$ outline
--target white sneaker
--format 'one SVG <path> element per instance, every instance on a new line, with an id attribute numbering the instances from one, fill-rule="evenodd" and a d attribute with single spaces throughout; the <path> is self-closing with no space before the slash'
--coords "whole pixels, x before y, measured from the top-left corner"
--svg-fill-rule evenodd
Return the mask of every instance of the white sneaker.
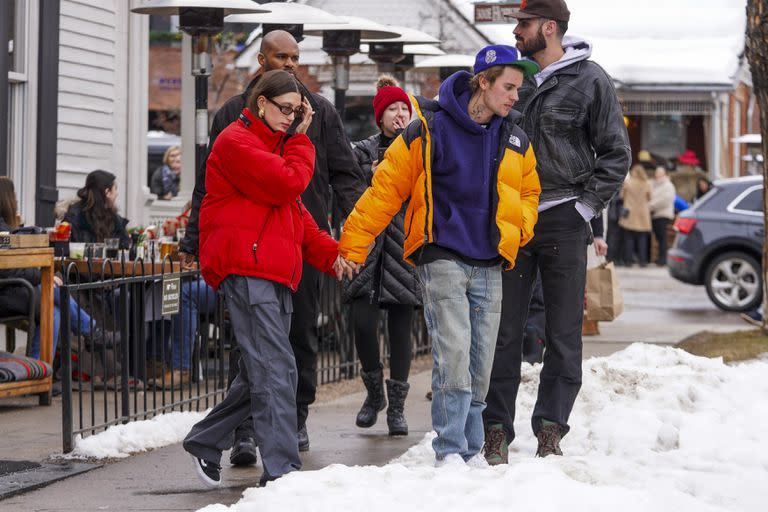
<path id="1" fill-rule="evenodd" d="M 466 461 L 466 465 L 471 468 L 480 469 L 485 469 L 490 468 L 490 466 L 482 453 L 478 453 Z"/>
<path id="2" fill-rule="evenodd" d="M 441 459 L 436 457 L 435 466 L 436 468 L 445 467 L 466 467 L 466 464 L 462 457 L 458 454 L 453 453 L 447 455 Z"/>

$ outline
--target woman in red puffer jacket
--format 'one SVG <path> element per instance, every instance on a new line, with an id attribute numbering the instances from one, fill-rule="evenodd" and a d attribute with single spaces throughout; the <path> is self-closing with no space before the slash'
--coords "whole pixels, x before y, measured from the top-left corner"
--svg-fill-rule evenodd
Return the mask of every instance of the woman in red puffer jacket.
<path id="1" fill-rule="evenodd" d="M 217 139 L 207 161 L 206 194 L 200 210 L 200 262 L 205 280 L 216 289 L 229 274 L 258 277 L 280 283 L 295 292 L 301 279 L 302 257 L 319 270 L 330 273 L 337 256 L 337 244 L 327 233 L 319 229 L 311 216 L 301 202 L 300 196 L 309 183 L 314 170 L 315 150 L 305 133 L 313 114 L 308 102 L 297 93 L 287 93 L 295 98 L 294 102 L 265 95 L 275 78 L 285 78 L 281 86 L 290 88 L 295 82 L 293 76 L 267 72 L 258 85 L 269 75 L 273 80 L 253 91 L 248 105 L 237 120 L 224 130 Z M 286 133 L 301 108 L 305 115 L 292 136 Z"/>
<path id="2" fill-rule="evenodd" d="M 194 426 L 184 441 L 184 448 L 194 457 L 197 474 L 207 486 L 217 487 L 221 484 L 219 463 L 222 451 L 230 446 L 233 429 L 251 414 L 264 468 L 260 484 L 302 467 L 298 454 L 296 404 L 297 371 L 289 337 L 293 293 L 300 284 L 303 258 L 320 270 L 340 277 L 342 271 L 351 274 L 352 266 L 338 258 L 337 242 L 320 229 L 301 202 L 300 196 L 312 178 L 315 159 L 314 147 L 305 133 L 312 121 L 313 111 L 292 74 L 277 70 L 265 73 L 254 88 L 239 119 L 226 128 L 215 141 L 207 162 L 206 193 L 200 212 L 200 260 L 202 273 L 207 283 L 223 292 L 237 342 L 241 349 L 239 372 L 223 401 L 216 405 L 206 418 Z"/>

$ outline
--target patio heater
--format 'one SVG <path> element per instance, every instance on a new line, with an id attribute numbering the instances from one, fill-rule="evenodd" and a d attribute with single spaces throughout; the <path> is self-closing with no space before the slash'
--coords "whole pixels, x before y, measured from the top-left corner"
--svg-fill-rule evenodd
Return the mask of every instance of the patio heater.
<path id="1" fill-rule="evenodd" d="M 415 67 L 415 57 L 420 56 L 429 57 L 445 55 L 445 52 L 436 46 L 431 44 L 403 44 L 403 58 L 394 63 L 390 69 L 383 69 L 380 64 L 377 68 L 379 72 L 388 72 L 393 74 L 396 79 L 402 83 L 405 83 L 405 73 Z M 371 44 L 365 43 L 361 43 L 361 53 L 370 54 Z"/>
<path id="2" fill-rule="evenodd" d="M 440 40 L 422 31 L 406 27 L 396 26 L 389 26 L 390 29 L 397 30 L 401 35 L 397 38 L 382 40 L 378 38 L 363 38 L 362 42 L 368 44 L 368 57 L 377 63 L 378 72 L 392 74 L 403 84 L 405 80 L 405 71 L 407 64 L 399 66 L 406 58 L 405 45 L 427 45 L 440 44 Z M 413 65 L 413 59 L 412 54 L 410 58 L 411 68 Z"/>
<path id="3" fill-rule="evenodd" d="M 421 71 L 428 71 L 432 70 L 439 71 L 440 81 L 443 81 L 452 74 L 458 71 L 465 70 L 471 71 L 474 65 L 475 57 L 471 55 L 455 54 L 447 54 L 427 58 L 415 64 L 414 69 Z"/>
<path id="4" fill-rule="evenodd" d="M 131 10 L 136 13 L 158 15 L 179 15 L 179 28 L 192 37 L 192 74 L 195 78 L 195 170 L 199 169 L 206 156 L 209 130 L 208 115 L 208 78 L 212 70 L 212 62 L 213 36 L 223 31 L 225 15 L 232 14 L 269 12 L 268 10 L 253 0 L 144 0 L 139 6 Z"/>
<path id="5" fill-rule="evenodd" d="M 225 23 L 230 24 L 255 25 L 262 24 L 262 36 L 274 30 L 284 30 L 292 34 L 298 43 L 304 39 L 304 23 L 321 23 L 331 25 L 343 25 L 349 23 L 339 17 L 315 7 L 298 3 L 276 2 L 261 4 L 261 7 L 270 11 L 265 13 L 239 14 L 231 14 L 224 19 Z"/>
<path id="6" fill-rule="evenodd" d="M 348 22 L 342 28 L 337 25 L 317 24 L 305 25 L 304 30 L 304 35 L 315 35 L 323 37 L 322 49 L 331 56 L 334 67 L 335 106 L 339 114 L 343 118 L 346 98 L 346 92 L 349 86 L 349 57 L 359 52 L 361 38 L 382 40 L 397 38 L 401 34 L 390 27 L 362 18 L 347 16 L 338 16 Z"/>

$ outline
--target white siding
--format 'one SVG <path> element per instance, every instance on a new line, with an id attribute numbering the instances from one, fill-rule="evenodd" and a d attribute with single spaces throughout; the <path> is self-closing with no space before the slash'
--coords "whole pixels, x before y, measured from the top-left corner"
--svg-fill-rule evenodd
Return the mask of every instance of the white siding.
<path id="1" fill-rule="evenodd" d="M 88 173 L 98 167 L 117 174 L 119 183 L 126 184 L 126 82 L 126 70 L 128 4 L 123 0 L 62 0 L 60 22 L 58 119 L 57 142 L 57 182 L 60 200 L 74 196 L 76 189 L 82 186 Z"/>

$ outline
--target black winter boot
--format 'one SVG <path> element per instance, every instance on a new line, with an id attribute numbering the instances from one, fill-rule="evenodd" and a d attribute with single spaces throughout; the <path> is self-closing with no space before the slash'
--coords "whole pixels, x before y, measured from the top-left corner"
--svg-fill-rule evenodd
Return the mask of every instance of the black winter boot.
<path id="1" fill-rule="evenodd" d="M 407 382 L 387 379 L 386 382 L 389 405 L 387 412 L 387 422 L 390 436 L 403 436 L 408 435 L 408 426 L 404 414 L 404 403 L 408 393 L 410 386 Z"/>
<path id="2" fill-rule="evenodd" d="M 370 372 L 361 371 L 362 379 L 368 392 L 368 394 L 356 418 L 356 426 L 363 428 L 368 428 L 376 424 L 378 412 L 382 410 L 386 407 L 386 399 L 384 394 L 383 369 L 380 364 L 379 368 Z"/>

